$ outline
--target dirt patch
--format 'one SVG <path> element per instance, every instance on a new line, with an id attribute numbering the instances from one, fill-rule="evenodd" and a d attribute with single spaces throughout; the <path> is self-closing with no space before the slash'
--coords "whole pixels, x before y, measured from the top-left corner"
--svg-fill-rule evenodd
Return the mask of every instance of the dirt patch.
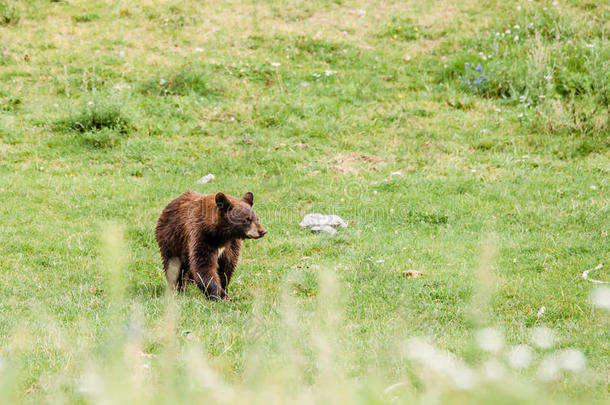
<path id="1" fill-rule="evenodd" d="M 341 154 L 334 157 L 331 161 L 332 163 L 330 167 L 334 170 L 341 173 L 356 173 L 363 170 L 370 171 L 376 171 L 378 165 L 383 164 L 384 160 L 378 156 L 365 154 L 355 154 L 345 155 Z"/>

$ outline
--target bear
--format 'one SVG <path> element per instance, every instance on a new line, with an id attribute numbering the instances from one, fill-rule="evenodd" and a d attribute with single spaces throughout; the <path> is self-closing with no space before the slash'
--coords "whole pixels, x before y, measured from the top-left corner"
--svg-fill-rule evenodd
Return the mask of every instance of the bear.
<path id="1" fill-rule="evenodd" d="M 192 280 L 210 300 L 230 300 L 227 288 L 238 261 L 243 239 L 259 239 L 267 233 L 253 209 L 254 195 L 249 191 L 241 198 L 233 197 L 220 192 L 215 194 L 205 195 L 192 191 L 187 191 L 173 200 L 163 209 L 156 227 L 156 237 L 162 258 L 167 283 L 171 289 L 184 290 Z"/>

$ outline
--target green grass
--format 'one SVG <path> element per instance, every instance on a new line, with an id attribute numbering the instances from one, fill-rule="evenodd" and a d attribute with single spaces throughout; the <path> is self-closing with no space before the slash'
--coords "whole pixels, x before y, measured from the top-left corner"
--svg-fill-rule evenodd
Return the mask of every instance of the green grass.
<path id="1" fill-rule="evenodd" d="M 441 402 L 446 403 L 607 403 L 610 348 L 608 313 L 590 303 L 595 285 L 582 279 L 581 272 L 604 263 L 593 277 L 610 281 L 610 129 L 608 124 L 610 7 L 602 2 L 580 1 L 427 2 L 405 1 L 214 2 L 0 1 L 0 403 L 163 403 L 170 402 L 347 403 Z M 269 233 L 262 240 L 246 241 L 227 303 L 208 302 L 196 288 L 169 299 L 153 232 L 159 213 L 170 200 L 189 188 L 204 193 L 255 194 L 255 209 Z M 528 345 L 537 327 L 550 328 L 556 336 L 552 348 L 535 348 L 532 366 L 513 370 L 506 358 L 512 346 Z M 586 369 L 540 380 L 540 364 L 553 363 L 553 354 L 573 347 L 586 357 Z M 351 224 L 333 237 L 301 230 L 297 223 L 309 212 L 335 213 Z M 497 353 L 486 353 L 475 344 L 478 331 L 489 326 L 501 332 L 506 346 Z M 212 183 L 196 186 L 195 181 L 209 172 L 217 176 Z M 420 279 L 402 275 L 409 268 L 424 272 Z M 489 366 L 504 373 L 495 382 Z M 471 372 L 479 383 L 469 386 Z M 427 338 L 430 347 L 413 337 Z"/>

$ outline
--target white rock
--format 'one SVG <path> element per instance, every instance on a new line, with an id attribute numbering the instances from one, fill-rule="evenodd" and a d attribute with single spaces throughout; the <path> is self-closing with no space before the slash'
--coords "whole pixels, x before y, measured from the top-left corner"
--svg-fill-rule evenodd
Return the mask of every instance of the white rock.
<path id="1" fill-rule="evenodd" d="M 331 228 L 336 232 L 335 228 L 339 227 L 346 228 L 347 224 L 339 216 L 335 215 L 325 215 L 317 213 L 312 213 L 304 216 L 302 220 L 299 225 L 303 228 L 309 228 L 315 231 L 322 231 L 332 233 L 326 228 Z"/>
<path id="2" fill-rule="evenodd" d="M 204 184 L 209 182 L 216 178 L 214 174 L 207 174 L 195 182 L 195 184 Z"/>
<path id="3" fill-rule="evenodd" d="M 336 229 L 329 225 L 314 225 L 316 226 L 311 226 L 309 229 L 316 232 L 325 232 L 329 234 L 333 235 L 337 233 Z"/>

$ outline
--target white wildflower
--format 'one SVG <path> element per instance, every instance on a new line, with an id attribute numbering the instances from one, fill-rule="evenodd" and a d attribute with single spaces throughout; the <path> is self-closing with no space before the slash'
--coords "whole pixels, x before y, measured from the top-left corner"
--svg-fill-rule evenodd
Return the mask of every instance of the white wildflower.
<path id="1" fill-rule="evenodd" d="M 271 62 L 271 66 L 275 67 L 279 67 L 281 64 L 282 63 L 276 62 Z"/>
<path id="2" fill-rule="evenodd" d="M 545 349 L 550 348 L 553 344 L 555 339 L 555 335 L 554 331 L 548 328 L 544 327 L 537 327 L 533 329 L 532 334 L 531 340 L 533 345 L 539 348 Z"/>
<path id="3" fill-rule="evenodd" d="M 596 288 L 592 292 L 591 297 L 593 305 L 601 309 L 610 310 L 610 287 L 601 286 Z"/>
<path id="4" fill-rule="evenodd" d="M 443 352 L 438 350 L 422 339 L 418 338 L 412 338 L 407 341 L 406 352 L 407 357 L 418 362 L 424 366 L 437 373 L 446 375 L 452 380 L 455 387 L 459 389 L 466 390 L 474 388 L 477 383 L 477 375 L 462 362 L 449 352 Z"/>
<path id="5" fill-rule="evenodd" d="M 477 344 L 482 350 L 490 352 L 497 352 L 503 348 L 504 342 L 504 338 L 501 332 L 494 328 L 485 328 L 478 331 L 476 335 Z"/>
<path id="6" fill-rule="evenodd" d="M 481 375 L 486 379 L 490 381 L 500 381 L 504 380 L 506 373 L 505 367 L 496 359 L 489 359 L 483 363 L 481 371 Z"/>
<path id="7" fill-rule="evenodd" d="M 510 366 L 516 369 L 519 369 L 528 367 L 531 365 L 533 357 L 533 353 L 530 347 L 526 345 L 520 345 L 511 349 L 508 355 L 508 361 Z"/>
<path id="8" fill-rule="evenodd" d="M 558 360 L 556 355 L 552 354 L 545 357 L 540 363 L 537 372 L 538 377 L 543 381 L 552 381 L 558 378 L 561 371 L 561 367 Z"/>
<path id="9" fill-rule="evenodd" d="M 92 395 L 99 395 L 103 392 L 102 381 L 101 377 L 97 374 L 91 372 L 86 374 L 81 378 L 79 383 L 78 390 L 81 393 Z"/>
<path id="10" fill-rule="evenodd" d="M 578 372 L 584 370 L 586 363 L 586 359 L 584 355 L 581 351 L 574 349 L 566 349 L 557 353 L 557 357 L 562 369 L 574 372 Z"/>

